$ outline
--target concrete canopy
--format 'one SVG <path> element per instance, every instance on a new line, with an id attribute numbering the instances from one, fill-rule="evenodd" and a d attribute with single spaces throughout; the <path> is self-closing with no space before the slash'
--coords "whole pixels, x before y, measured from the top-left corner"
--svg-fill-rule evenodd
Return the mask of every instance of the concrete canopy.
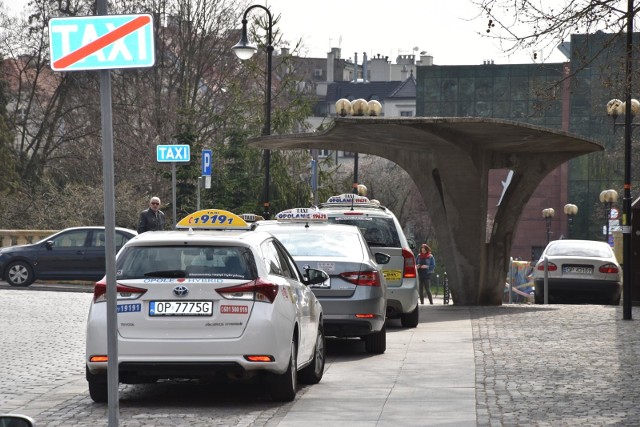
<path id="1" fill-rule="evenodd" d="M 489 118 L 425 118 L 345 117 L 336 119 L 328 129 L 316 133 L 265 136 L 253 139 L 250 144 L 255 147 L 269 149 L 329 149 L 371 154 L 391 160 L 407 171 L 419 189 L 434 227 L 440 250 L 448 261 L 447 270 L 453 302 L 458 305 L 500 305 L 516 226 L 526 204 L 542 180 L 554 169 L 570 159 L 584 154 L 604 150 L 600 143 L 563 132 L 525 124 Z M 509 169 L 514 171 L 512 180 L 496 213 L 489 240 L 487 241 L 488 174 L 490 169 Z"/>

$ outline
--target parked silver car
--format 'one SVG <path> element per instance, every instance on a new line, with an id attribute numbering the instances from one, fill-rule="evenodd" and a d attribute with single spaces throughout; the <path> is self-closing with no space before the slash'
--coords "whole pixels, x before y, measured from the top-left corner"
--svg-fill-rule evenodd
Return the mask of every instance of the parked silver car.
<path id="1" fill-rule="evenodd" d="M 368 244 L 372 249 L 389 255 L 392 259 L 383 267 L 383 272 L 387 285 L 387 318 L 400 318 L 403 326 L 408 327 L 416 327 L 419 322 L 418 293 L 418 281 L 416 271 L 415 260 L 411 245 L 406 238 L 398 220 L 389 209 L 363 196 L 351 194 L 342 194 L 329 198 L 326 203 L 319 204 L 319 211 L 327 214 L 330 221 L 339 224 L 355 225 L 361 230 Z"/>
<path id="2" fill-rule="evenodd" d="M 622 283 L 622 270 L 610 246 L 605 242 L 585 240 L 576 240 L 569 239 L 552 241 L 548 244 L 534 268 L 535 302 L 540 305 L 544 300 L 544 290 L 545 258 L 547 259 L 548 297 L 548 302 L 571 303 L 594 303 L 618 305 L 621 299 Z"/>
<path id="3" fill-rule="evenodd" d="M 380 264 L 389 263 L 390 257 L 380 251 L 373 255 L 357 226 L 328 224 L 326 214 L 319 214 L 315 210 L 302 208 L 287 211 L 276 214 L 276 220 L 257 222 L 255 226 L 258 230 L 267 231 L 275 236 L 286 248 L 303 274 L 310 268 L 321 270 L 329 274 L 329 281 L 310 287 L 323 307 L 325 335 L 337 337 L 360 337 L 364 340 L 367 352 L 377 354 L 384 353 L 386 349 L 386 285 Z"/>

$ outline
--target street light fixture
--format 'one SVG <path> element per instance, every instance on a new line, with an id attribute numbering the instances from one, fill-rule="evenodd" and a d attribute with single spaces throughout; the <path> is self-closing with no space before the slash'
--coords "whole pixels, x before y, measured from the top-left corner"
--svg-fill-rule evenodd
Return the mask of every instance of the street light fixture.
<path id="1" fill-rule="evenodd" d="M 268 17 L 267 40 L 265 48 L 267 56 L 265 91 L 265 120 L 262 135 L 266 136 L 271 134 L 271 102 L 272 80 L 272 56 L 274 48 L 272 45 L 272 28 L 273 24 L 272 15 L 268 8 L 256 4 L 248 7 L 244 12 L 242 23 L 242 32 L 240 41 L 231 48 L 240 60 L 245 60 L 251 58 L 258 50 L 256 46 L 250 44 L 247 33 L 248 13 L 255 8 L 259 8 L 265 11 Z M 270 214 L 269 210 L 270 204 L 269 200 L 270 186 L 270 149 L 265 149 L 263 155 L 263 160 L 265 171 L 265 176 L 263 192 L 263 201 L 264 211 L 262 216 L 266 219 L 270 219 Z"/>
<path id="2" fill-rule="evenodd" d="M 608 242 L 610 233 L 609 222 L 610 221 L 612 204 L 618 200 L 618 192 L 612 189 L 601 191 L 599 196 L 599 200 L 604 204 L 605 208 L 605 225 L 606 229 L 605 236 L 605 241 Z"/>
<path id="3" fill-rule="evenodd" d="M 547 243 L 547 245 L 550 241 L 551 229 L 551 221 L 555 214 L 555 210 L 552 208 L 547 208 L 542 210 L 542 215 L 545 219 L 546 223 Z"/>
<path id="4" fill-rule="evenodd" d="M 568 237 L 572 239 L 573 223 L 573 218 L 578 212 L 578 208 L 576 205 L 572 204 L 566 204 L 564 207 L 564 212 L 567 216 L 568 220 Z"/>

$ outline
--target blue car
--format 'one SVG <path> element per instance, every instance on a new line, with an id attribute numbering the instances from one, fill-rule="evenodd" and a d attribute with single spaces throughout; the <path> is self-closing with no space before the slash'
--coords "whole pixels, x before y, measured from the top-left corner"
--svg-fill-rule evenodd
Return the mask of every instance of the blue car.
<path id="1" fill-rule="evenodd" d="M 76 280 L 97 281 L 105 275 L 105 228 L 97 226 L 67 228 L 61 231 L 33 244 L 15 246 L 0 248 L 0 276 L 12 286 L 23 287 L 29 286 L 36 280 Z M 117 227 L 115 241 L 117 251 L 128 241 L 137 235 L 137 231 Z"/>

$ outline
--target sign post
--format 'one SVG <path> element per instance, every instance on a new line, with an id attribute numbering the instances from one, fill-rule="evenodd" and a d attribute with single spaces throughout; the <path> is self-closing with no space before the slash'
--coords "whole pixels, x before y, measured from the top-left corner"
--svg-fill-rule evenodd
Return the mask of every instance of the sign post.
<path id="1" fill-rule="evenodd" d="M 115 204 L 111 86 L 109 69 L 120 68 L 149 67 L 155 64 L 155 53 L 153 31 L 153 23 L 151 15 L 107 15 L 107 0 L 97 0 L 97 16 L 61 18 L 52 18 L 49 23 L 51 67 L 55 71 L 100 70 L 100 94 L 103 159 L 104 210 L 105 224 L 105 256 L 107 292 L 107 348 L 108 426 L 118 426 L 119 408 L 118 385 L 117 298 L 115 256 Z"/>

